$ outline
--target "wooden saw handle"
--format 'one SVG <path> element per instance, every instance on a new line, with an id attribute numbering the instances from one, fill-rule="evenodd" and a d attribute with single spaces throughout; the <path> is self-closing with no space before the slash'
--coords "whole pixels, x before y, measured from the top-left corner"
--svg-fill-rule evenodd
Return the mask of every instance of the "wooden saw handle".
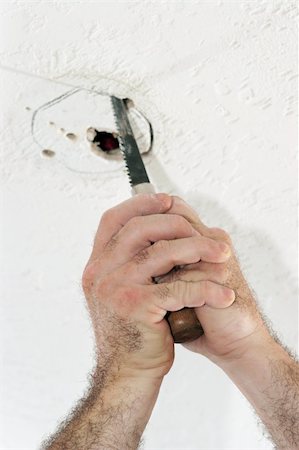
<path id="1" fill-rule="evenodd" d="M 166 320 L 168 321 L 171 331 L 175 343 L 182 343 L 194 340 L 204 334 L 204 332 L 193 308 L 184 308 L 180 310 L 173 312 L 168 312 L 166 316 Z M 142 183 L 137 185 L 132 188 L 132 195 L 143 193 L 155 193 L 154 186 L 150 183 Z"/>
<path id="2" fill-rule="evenodd" d="M 169 323 L 172 335 L 175 343 L 182 343 L 192 341 L 204 334 L 204 332 L 193 308 L 187 308 L 187 307 L 177 311 L 167 313 L 166 319 Z"/>

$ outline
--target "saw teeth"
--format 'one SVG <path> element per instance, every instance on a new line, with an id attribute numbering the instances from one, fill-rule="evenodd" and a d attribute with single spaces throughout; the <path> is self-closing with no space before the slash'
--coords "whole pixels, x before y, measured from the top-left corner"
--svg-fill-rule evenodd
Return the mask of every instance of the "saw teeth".
<path id="1" fill-rule="evenodd" d="M 125 171 L 127 175 L 131 186 L 132 186 L 132 181 L 129 168 L 128 167 L 126 161 L 125 162 Z"/>
<path id="2" fill-rule="evenodd" d="M 120 149 L 124 159 L 125 165 L 125 170 L 126 174 L 128 177 L 130 185 L 132 186 L 132 181 L 129 168 L 127 164 L 126 155 L 125 149 L 122 141 L 121 134 L 118 124 L 118 118 L 115 110 L 114 107 L 113 101 L 111 95 L 110 100 L 112 106 L 112 110 L 116 128 L 117 128 L 119 144 L 120 144 Z"/>

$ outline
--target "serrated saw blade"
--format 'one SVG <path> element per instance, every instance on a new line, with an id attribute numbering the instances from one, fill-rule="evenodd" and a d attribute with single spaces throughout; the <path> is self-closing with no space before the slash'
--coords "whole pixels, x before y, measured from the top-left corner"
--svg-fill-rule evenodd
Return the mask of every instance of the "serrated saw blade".
<path id="1" fill-rule="evenodd" d="M 127 169 L 130 183 L 132 187 L 133 187 L 142 183 L 149 183 L 149 179 L 138 148 L 127 114 L 127 109 L 124 100 L 118 98 L 114 96 L 111 96 L 111 102 L 116 125 L 118 133 L 118 137 L 121 151 L 122 151 Z"/>

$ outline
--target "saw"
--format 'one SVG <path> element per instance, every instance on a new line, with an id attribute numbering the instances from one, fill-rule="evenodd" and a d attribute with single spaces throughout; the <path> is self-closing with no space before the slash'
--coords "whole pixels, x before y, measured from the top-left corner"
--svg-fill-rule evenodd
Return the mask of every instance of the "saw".
<path id="1" fill-rule="evenodd" d="M 153 185 L 150 181 L 140 154 L 139 149 L 132 130 L 127 112 L 126 101 L 111 95 L 111 100 L 115 123 L 118 133 L 118 138 L 120 146 L 125 162 L 131 188 L 132 195 L 143 193 L 155 193 L 155 189 Z M 165 317 L 168 322 L 175 343 L 181 343 L 195 340 L 203 334 L 203 330 L 199 321 L 193 308 L 185 308 L 174 312 L 168 312 Z"/>

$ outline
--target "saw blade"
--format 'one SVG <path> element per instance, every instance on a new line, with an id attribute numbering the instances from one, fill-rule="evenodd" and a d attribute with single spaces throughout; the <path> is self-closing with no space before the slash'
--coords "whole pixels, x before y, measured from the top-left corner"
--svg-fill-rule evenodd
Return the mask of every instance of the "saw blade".
<path id="1" fill-rule="evenodd" d="M 118 132 L 118 139 L 120 144 L 120 148 L 123 154 L 130 183 L 132 187 L 142 183 L 149 183 L 149 179 L 141 157 L 140 152 L 131 127 L 127 113 L 127 109 L 124 100 L 111 95 L 111 100 L 112 108 L 115 120 L 115 124 Z"/>

